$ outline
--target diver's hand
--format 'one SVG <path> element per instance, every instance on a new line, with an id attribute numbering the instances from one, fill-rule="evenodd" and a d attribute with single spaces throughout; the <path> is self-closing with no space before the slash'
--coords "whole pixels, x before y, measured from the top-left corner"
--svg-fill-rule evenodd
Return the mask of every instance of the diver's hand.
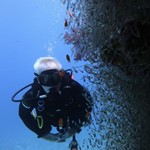
<path id="1" fill-rule="evenodd" d="M 49 141 L 53 142 L 57 142 L 59 138 L 59 134 L 58 134 L 49 133 L 45 134 L 42 138 Z"/>
<path id="2" fill-rule="evenodd" d="M 65 142 L 65 138 L 66 139 L 64 135 L 60 133 L 52 134 L 54 133 L 47 133 L 49 134 L 45 134 L 42 138 L 51 142 Z"/>
<path id="3" fill-rule="evenodd" d="M 51 142 L 65 142 L 66 139 L 71 137 L 72 136 L 76 133 L 76 130 L 72 129 L 68 129 L 65 133 L 55 133 L 57 134 L 49 133 L 45 134 L 42 138 Z"/>

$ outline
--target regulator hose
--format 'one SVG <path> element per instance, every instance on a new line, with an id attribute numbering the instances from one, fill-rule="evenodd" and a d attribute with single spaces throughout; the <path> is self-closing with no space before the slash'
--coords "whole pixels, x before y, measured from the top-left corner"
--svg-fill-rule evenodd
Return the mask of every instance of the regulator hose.
<path id="1" fill-rule="evenodd" d="M 15 97 L 22 91 L 30 86 L 32 86 L 33 83 L 29 84 L 19 90 L 12 96 L 11 100 L 14 102 L 21 102 L 23 100 L 19 99 L 21 100 L 16 100 Z"/>

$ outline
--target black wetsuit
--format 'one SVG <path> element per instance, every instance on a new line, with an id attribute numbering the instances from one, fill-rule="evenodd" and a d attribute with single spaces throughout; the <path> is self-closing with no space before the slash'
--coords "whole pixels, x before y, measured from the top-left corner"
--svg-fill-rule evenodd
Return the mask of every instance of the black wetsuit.
<path id="1" fill-rule="evenodd" d="M 19 110 L 19 115 L 22 120 L 27 127 L 38 135 L 38 137 L 41 137 L 46 134 L 50 132 L 52 126 L 56 127 L 59 132 L 64 132 L 64 129 L 68 128 L 77 128 L 77 133 L 81 127 L 82 127 L 84 122 L 86 123 L 88 117 L 86 116 L 91 112 L 92 108 L 92 100 L 91 96 L 87 90 L 77 82 L 71 79 L 69 82 L 62 82 L 61 87 L 59 92 L 56 92 L 56 90 L 52 90 L 47 95 L 44 91 L 42 87 L 37 82 L 36 77 L 34 83 L 31 88 L 31 89 L 27 91 L 23 97 L 23 101 L 20 103 Z M 36 115 L 32 115 L 32 113 L 35 108 Z M 45 98 L 38 98 L 41 97 L 46 94 Z"/>

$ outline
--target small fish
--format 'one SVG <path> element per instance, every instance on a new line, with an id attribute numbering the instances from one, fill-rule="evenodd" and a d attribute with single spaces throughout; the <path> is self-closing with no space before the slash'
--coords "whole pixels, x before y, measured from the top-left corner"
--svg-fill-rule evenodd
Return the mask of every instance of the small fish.
<path id="1" fill-rule="evenodd" d="M 70 61 L 70 57 L 67 53 L 66 58 L 69 63 Z"/>
<path id="2" fill-rule="evenodd" d="M 68 27 L 68 23 L 67 19 L 65 19 L 64 26 L 67 27 Z"/>
<path id="3" fill-rule="evenodd" d="M 71 17 L 69 18 L 74 18 L 72 19 L 76 20 L 76 17 L 75 16 L 71 11 L 67 10 L 67 14 Z"/>
<path id="4" fill-rule="evenodd" d="M 78 73 L 77 69 L 74 67 L 73 66 L 73 70 L 76 72 L 74 73 Z"/>
<path id="5" fill-rule="evenodd" d="M 68 13 L 70 17 L 73 17 L 73 13 L 72 15 L 71 11 L 67 10 L 67 14 Z"/>

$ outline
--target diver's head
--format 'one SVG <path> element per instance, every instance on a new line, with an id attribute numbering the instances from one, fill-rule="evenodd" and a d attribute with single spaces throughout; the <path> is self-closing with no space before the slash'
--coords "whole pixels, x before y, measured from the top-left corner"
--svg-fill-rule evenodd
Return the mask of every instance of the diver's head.
<path id="1" fill-rule="evenodd" d="M 41 58 L 37 59 L 34 65 L 35 74 L 37 78 L 40 85 L 42 86 L 46 93 L 48 93 L 49 92 L 51 88 L 56 88 L 57 90 L 59 86 L 60 88 L 60 84 L 61 78 L 60 73 L 62 69 L 62 66 L 55 58 L 51 57 L 39 57 Z"/>

